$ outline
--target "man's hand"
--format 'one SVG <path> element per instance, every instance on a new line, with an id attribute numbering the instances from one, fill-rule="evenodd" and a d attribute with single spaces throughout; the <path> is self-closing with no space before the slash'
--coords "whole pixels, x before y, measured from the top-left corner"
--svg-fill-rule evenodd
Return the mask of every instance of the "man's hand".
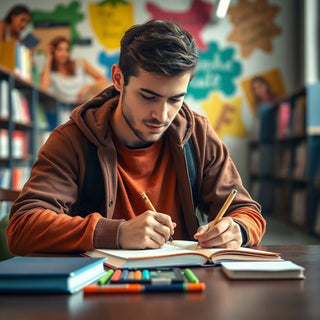
<path id="1" fill-rule="evenodd" d="M 193 237 L 198 241 L 200 246 L 204 248 L 216 247 L 227 248 L 239 248 L 242 243 L 242 237 L 240 227 L 231 217 L 224 217 L 208 232 L 210 224 L 207 224 L 198 228 L 197 232 Z"/>
<path id="2" fill-rule="evenodd" d="M 119 244 L 122 249 L 135 249 L 158 248 L 162 246 L 167 242 L 170 235 L 173 235 L 176 224 L 172 221 L 170 216 L 162 213 L 154 212 L 149 210 L 130 220 L 124 222 L 120 225 L 119 236 Z"/>

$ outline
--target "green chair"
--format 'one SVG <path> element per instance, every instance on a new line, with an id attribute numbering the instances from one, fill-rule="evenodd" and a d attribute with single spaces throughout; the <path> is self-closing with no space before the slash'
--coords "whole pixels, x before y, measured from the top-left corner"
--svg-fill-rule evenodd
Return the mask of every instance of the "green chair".
<path id="1" fill-rule="evenodd" d="M 3 260 L 13 257 L 13 256 L 10 252 L 7 245 L 6 232 L 6 228 L 8 224 L 9 218 L 9 212 L 5 212 L 5 213 L 4 217 L 0 220 L 0 261 Z M 7 202 L 13 202 L 18 196 L 20 192 L 15 190 L 4 189 L 0 188 L 0 202 L 6 201 Z"/>

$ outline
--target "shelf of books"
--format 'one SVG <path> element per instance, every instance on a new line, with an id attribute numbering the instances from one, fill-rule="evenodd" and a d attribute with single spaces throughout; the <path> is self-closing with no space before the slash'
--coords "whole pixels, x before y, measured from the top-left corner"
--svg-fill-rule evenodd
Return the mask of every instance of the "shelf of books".
<path id="1" fill-rule="evenodd" d="M 320 88 L 318 84 L 308 86 L 273 104 L 263 104 L 259 106 L 256 127 L 258 131 L 254 135 L 249 144 L 249 187 L 252 194 L 261 204 L 265 214 L 272 214 L 309 232 L 320 234 L 320 150 L 320 110 L 319 106 L 320 96 Z"/>
<path id="2" fill-rule="evenodd" d="M 320 237 L 320 109 L 319 105 L 320 101 L 320 83 L 316 83 L 309 86 L 307 93 L 307 98 L 310 102 L 310 111 L 307 115 L 307 126 L 308 140 L 310 147 L 308 150 L 308 156 L 310 160 L 308 170 L 308 175 L 311 177 L 309 182 L 310 194 L 309 201 L 310 213 L 308 219 L 312 228 L 312 232 Z"/>
<path id="3" fill-rule="evenodd" d="M 33 84 L 28 77 L 22 77 L 21 73 L 17 73 L 5 66 L 0 65 L 0 187 L 20 190 L 29 176 L 31 166 L 36 159 L 39 148 L 44 142 L 51 131 L 64 120 L 71 110 L 69 105 L 57 99 L 49 93 L 43 91 Z"/>

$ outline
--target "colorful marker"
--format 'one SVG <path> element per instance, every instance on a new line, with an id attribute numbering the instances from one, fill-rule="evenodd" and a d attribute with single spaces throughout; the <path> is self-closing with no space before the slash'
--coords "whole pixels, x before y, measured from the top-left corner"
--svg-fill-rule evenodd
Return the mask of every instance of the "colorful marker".
<path id="1" fill-rule="evenodd" d="M 141 292 L 141 285 L 139 284 L 130 284 L 126 285 L 110 285 L 104 286 L 92 285 L 86 286 L 83 288 L 83 292 L 86 293 L 137 293 Z"/>
<path id="2" fill-rule="evenodd" d="M 184 274 L 191 284 L 192 283 L 199 283 L 199 280 L 192 271 L 192 270 L 187 268 L 186 270 L 185 268 Z"/>
<path id="3" fill-rule="evenodd" d="M 126 280 L 127 279 L 129 274 L 129 270 L 125 269 L 124 270 L 123 269 L 119 280 Z"/>
<path id="4" fill-rule="evenodd" d="M 117 269 L 112 276 L 111 281 L 119 281 L 120 277 L 121 277 L 122 271 L 121 269 Z"/>
<path id="5" fill-rule="evenodd" d="M 134 279 L 135 271 L 129 271 L 129 273 L 127 279 L 129 280 L 133 280 Z"/>
<path id="6" fill-rule="evenodd" d="M 111 269 L 109 270 L 108 270 L 106 274 L 99 279 L 97 283 L 99 284 L 97 285 L 104 285 L 110 278 L 113 274 L 114 272 L 115 271 Z"/>
<path id="7" fill-rule="evenodd" d="M 151 292 L 202 292 L 205 288 L 205 283 L 178 283 L 180 284 L 162 285 L 145 285 L 137 284 L 115 285 L 105 285 L 107 286 L 90 285 L 83 288 L 83 292 L 86 293 L 128 293 Z"/>
<path id="8" fill-rule="evenodd" d="M 142 279 L 147 280 L 151 279 L 150 278 L 150 274 L 149 270 L 145 269 L 142 271 Z"/>
<path id="9" fill-rule="evenodd" d="M 136 270 L 134 273 L 134 279 L 137 280 L 141 280 L 142 278 L 142 274 L 141 270 Z"/>
<path id="10" fill-rule="evenodd" d="M 205 284 L 203 283 L 175 283 L 177 284 L 165 285 L 150 285 L 140 286 L 142 287 L 142 291 L 149 292 L 166 292 L 170 291 L 175 292 L 199 292 L 204 290 L 205 288 Z"/>

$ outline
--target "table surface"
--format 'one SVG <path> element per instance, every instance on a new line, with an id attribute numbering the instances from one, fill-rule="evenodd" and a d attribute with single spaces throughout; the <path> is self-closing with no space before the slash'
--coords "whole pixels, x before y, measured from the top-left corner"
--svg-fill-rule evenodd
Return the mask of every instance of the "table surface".
<path id="1" fill-rule="evenodd" d="M 43 295 L 35 294 L 31 295 L 21 294 L 0 295 L 0 319 L 30 319 L 34 320 L 67 319 L 114 319 L 119 320 L 142 319 L 162 320 L 179 319 L 226 319 L 230 320 L 253 319 L 320 319 L 320 245 L 304 245 L 302 246 L 259 246 L 258 249 L 280 252 L 282 257 L 286 260 L 290 260 L 306 268 L 306 279 L 302 280 L 227 280 L 218 267 L 193 268 L 194 272 L 200 280 L 206 283 L 206 290 L 201 293 L 152 293 L 130 294 L 100 295 L 85 295 L 81 292 L 71 295 Z"/>

